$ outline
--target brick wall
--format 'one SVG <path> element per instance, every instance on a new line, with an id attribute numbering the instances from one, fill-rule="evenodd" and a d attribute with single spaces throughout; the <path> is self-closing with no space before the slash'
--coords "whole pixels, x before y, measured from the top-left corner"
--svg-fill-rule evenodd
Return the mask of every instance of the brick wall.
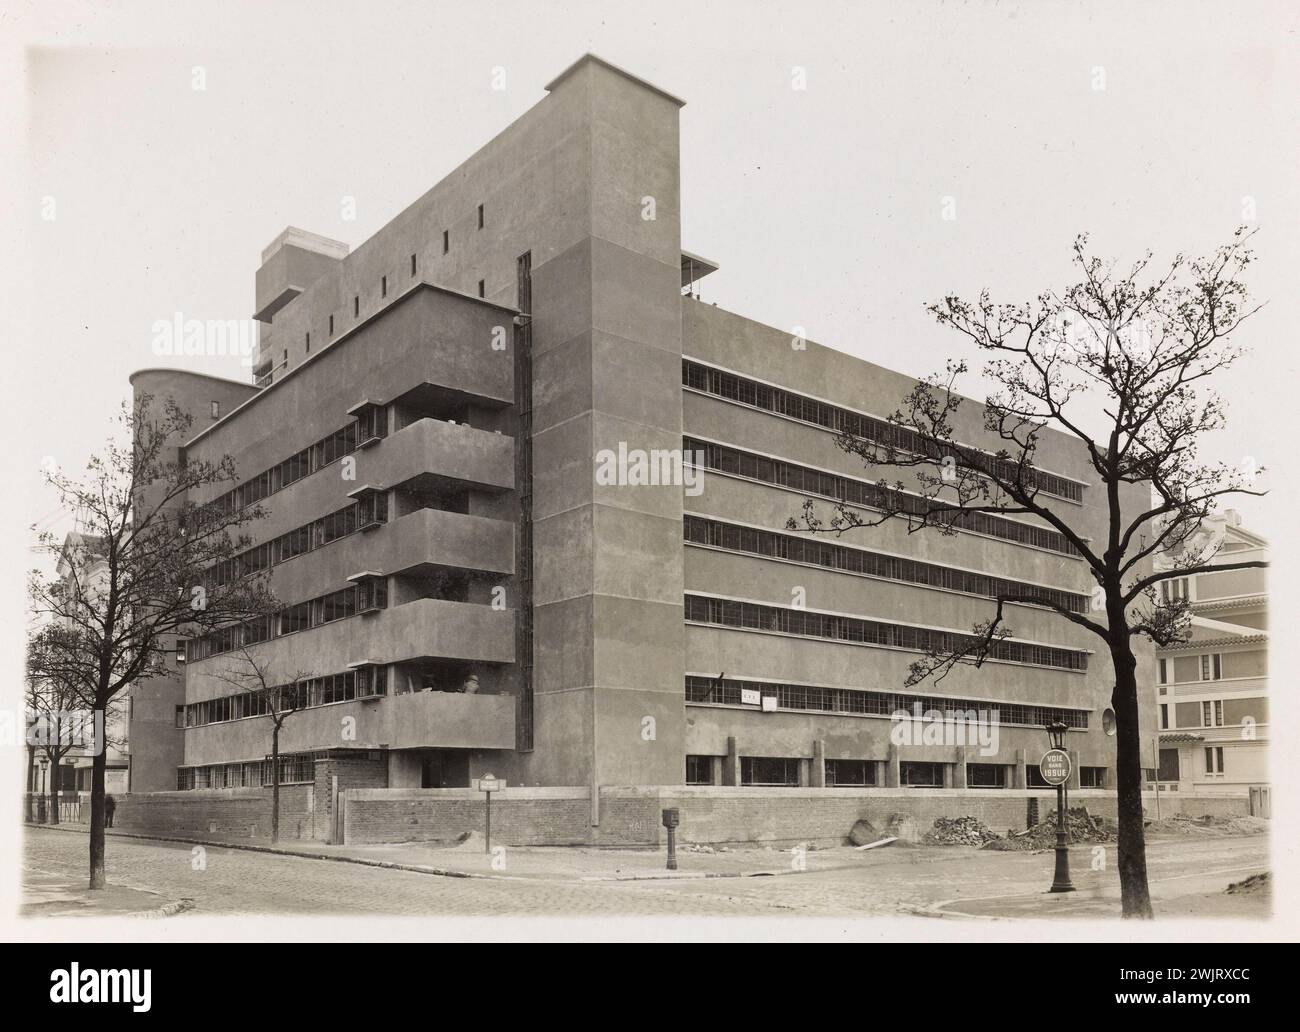
<path id="1" fill-rule="evenodd" d="M 341 794 L 344 817 L 344 841 L 349 844 L 409 841 L 453 841 L 465 832 L 485 833 L 486 803 L 483 793 L 468 789 L 390 789 L 386 790 L 353 790 Z M 492 794 L 492 842 L 507 845 L 570 845 L 591 842 L 590 793 L 582 788 L 541 789 L 520 788 Z"/>
<path id="2" fill-rule="evenodd" d="M 268 788 L 218 789 L 116 795 L 114 829 L 149 835 L 210 840 L 270 839 L 272 791 Z M 313 797 L 311 785 L 281 786 L 280 835 L 285 840 L 310 838 Z M 91 818 L 88 794 L 80 808 L 80 823 L 88 824 Z"/>

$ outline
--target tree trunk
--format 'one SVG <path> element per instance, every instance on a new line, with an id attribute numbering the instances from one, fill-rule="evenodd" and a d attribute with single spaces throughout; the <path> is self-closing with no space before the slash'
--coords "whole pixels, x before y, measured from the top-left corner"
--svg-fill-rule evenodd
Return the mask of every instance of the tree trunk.
<path id="1" fill-rule="evenodd" d="M 279 819 L 280 783 L 278 757 L 278 738 L 280 729 L 277 724 L 273 728 L 272 751 L 272 800 L 271 823 L 271 844 L 277 844 L 279 837 Z"/>
<path id="2" fill-rule="evenodd" d="M 35 752 L 35 747 L 30 744 L 27 746 L 28 768 L 26 792 L 26 820 L 30 823 L 35 821 L 35 779 L 36 775 Z"/>
<path id="3" fill-rule="evenodd" d="M 89 890 L 102 889 L 106 886 L 105 870 L 105 780 L 107 749 L 101 741 L 100 747 L 92 759 L 91 816 L 89 840 Z"/>
<path id="4" fill-rule="evenodd" d="M 1116 676 L 1112 705 L 1116 714 L 1117 736 L 1116 759 L 1118 798 L 1118 857 L 1123 918 L 1153 918 L 1149 892 L 1145 851 L 1143 802 L 1142 797 L 1143 775 L 1140 754 L 1141 737 L 1136 672 L 1136 658 L 1126 640 L 1122 645 L 1112 646 L 1111 653 Z"/>
<path id="5" fill-rule="evenodd" d="M 49 808 L 48 823 L 52 825 L 59 825 L 59 805 L 60 763 L 58 759 L 54 759 L 51 764 L 50 773 L 50 782 L 48 786 L 49 799 L 47 804 Z"/>

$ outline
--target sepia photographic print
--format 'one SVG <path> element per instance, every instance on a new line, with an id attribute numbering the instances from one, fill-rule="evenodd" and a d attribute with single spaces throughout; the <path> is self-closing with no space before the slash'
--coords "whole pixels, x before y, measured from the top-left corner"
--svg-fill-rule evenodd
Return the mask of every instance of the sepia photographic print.
<path id="1" fill-rule="evenodd" d="M 1242 1008 L 1277 992 L 1252 952 L 1295 935 L 1295 779 L 1289 762 L 1295 610 L 1285 573 L 1294 499 L 1300 20 L 1293 4 L 990 0 L 847 3 L 200 2 L 58 3 L 4 3 L 8 253 L 5 641 L 5 938 L 44 945 L 23 992 L 37 1004 L 165 1015 L 185 976 L 156 942 L 495 943 L 565 941 L 990 943 L 987 978 L 1017 942 L 1039 983 L 1059 969 L 1052 944 L 1127 944 L 1081 958 L 1071 1009 Z"/>

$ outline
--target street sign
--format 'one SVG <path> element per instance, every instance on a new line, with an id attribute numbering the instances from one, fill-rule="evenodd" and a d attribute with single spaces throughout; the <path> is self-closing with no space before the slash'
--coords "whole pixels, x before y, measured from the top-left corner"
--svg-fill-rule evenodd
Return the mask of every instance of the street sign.
<path id="1" fill-rule="evenodd" d="M 473 779 L 472 783 L 472 787 L 476 790 L 489 793 L 494 792 L 501 791 L 506 787 L 506 783 L 505 779 L 496 778 L 493 774 L 488 774 L 481 778 Z"/>
<path id="2" fill-rule="evenodd" d="M 1048 784 L 1055 786 L 1064 784 L 1069 779 L 1071 772 L 1071 761 L 1068 753 L 1061 749 L 1051 749 L 1043 755 L 1039 765 L 1040 774 Z"/>

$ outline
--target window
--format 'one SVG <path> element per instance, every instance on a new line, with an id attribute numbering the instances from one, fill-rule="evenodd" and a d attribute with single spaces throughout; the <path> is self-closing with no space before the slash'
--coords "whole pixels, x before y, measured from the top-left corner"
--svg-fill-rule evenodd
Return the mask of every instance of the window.
<path id="1" fill-rule="evenodd" d="M 1080 788 L 1105 788 L 1106 767 L 1082 766 L 1080 770 Z"/>
<path id="2" fill-rule="evenodd" d="M 907 787 L 930 788 L 944 788 L 944 764 L 939 763 L 912 761 L 900 762 L 900 786 Z"/>
<path id="3" fill-rule="evenodd" d="M 449 253 L 449 231 L 444 229 L 442 236 L 442 253 L 445 254 Z"/>
<path id="4" fill-rule="evenodd" d="M 1222 776 L 1224 772 L 1224 747 L 1208 747 L 1204 749 L 1205 756 L 1206 772 L 1207 776 Z"/>
<path id="5" fill-rule="evenodd" d="M 683 536 L 687 543 L 755 555 L 770 559 L 821 567 L 848 574 L 899 581 L 953 591 L 990 597 L 1014 592 L 1025 598 L 1083 613 L 1090 609 L 1090 598 L 1082 594 L 904 558 L 773 531 L 762 530 L 689 514 L 684 517 Z"/>
<path id="6" fill-rule="evenodd" d="M 359 295 L 354 295 L 354 317 L 359 316 Z"/>
<path id="7" fill-rule="evenodd" d="M 1202 727 L 1222 727 L 1224 722 L 1222 699 L 1214 701 L 1203 701 L 1201 705 L 1202 709 Z"/>
<path id="8" fill-rule="evenodd" d="M 1222 679 L 1221 661 L 1221 654 L 1208 654 L 1200 656 L 1201 677 L 1202 681 Z"/>
<path id="9" fill-rule="evenodd" d="M 1161 582 L 1161 599 L 1167 603 L 1189 600 L 1189 578 L 1183 577 L 1166 580 Z"/>
<path id="10" fill-rule="evenodd" d="M 686 785 L 709 785 L 713 783 L 712 771 L 714 758 L 710 756 L 694 755 L 686 755 Z"/>
<path id="11" fill-rule="evenodd" d="M 358 494 L 357 507 L 357 517 L 358 529 L 367 529 L 387 522 L 388 512 L 388 496 L 386 492 L 371 489 Z"/>
<path id="12" fill-rule="evenodd" d="M 309 331 L 305 335 L 305 349 L 307 353 L 310 353 L 311 347 L 311 335 Z"/>
<path id="13" fill-rule="evenodd" d="M 875 482 L 838 475 L 722 445 L 709 443 L 683 436 L 683 452 L 693 455 L 696 464 L 702 468 L 774 485 L 803 494 L 814 494 L 851 505 L 882 510 L 887 508 L 900 514 L 922 516 L 932 511 L 933 501 L 921 495 L 882 486 Z M 1076 556 L 1076 551 L 1063 535 L 1053 530 L 980 512 L 966 511 L 944 519 L 954 529 L 1012 541 L 1029 546 Z"/>
<path id="14" fill-rule="evenodd" d="M 1170 727 L 1169 722 L 1169 708 L 1168 704 L 1161 704 L 1159 708 L 1160 722 L 1160 728 L 1167 731 Z"/>
<path id="15" fill-rule="evenodd" d="M 218 419 L 220 415 L 220 402 L 213 400 L 210 404 L 211 419 Z"/>
<path id="16" fill-rule="evenodd" d="M 1168 678 L 1167 659 L 1161 658 L 1158 662 L 1158 674 L 1159 684 L 1163 685 L 1168 684 Z"/>
<path id="17" fill-rule="evenodd" d="M 175 708 L 175 728 L 183 728 L 185 725 L 185 705 L 177 705 Z"/>
<path id="18" fill-rule="evenodd" d="M 357 582 L 357 612 L 366 612 L 386 608 L 388 599 L 388 585 L 386 577 L 377 576 L 363 578 Z"/>
<path id="19" fill-rule="evenodd" d="M 933 697 L 915 694 L 805 685 L 780 684 L 692 675 L 685 678 L 685 696 L 687 704 L 742 705 L 742 692 L 748 689 L 762 695 L 776 695 L 779 710 L 797 709 L 889 718 L 900 710 L 911 712 L 918 704 L 923 711 L 976 710 L 991 706 L 988 699 Z M 1024 725 L 1040 730 L 1048 723 L 1059 721 L 1072 728 L 1086 729 L 1089 725 L 1088 711 L 1017 703 L 999 702 L 995 704 L 997 717 L 1002 725 Z"/>
<path id="20" fill-rule="evenodd" d="M 825 763 L 827 787 L 865 787 L 877 785 L 877 762 L 868 760 L 836 759 L 827 759 Z"/>
<path id="21" fill-rule="evenodd" d="M 1007 788 L 1007 766 L 1000 764 L 967 764 L 967 785 L 971 788 Z"/>
<path id="22" fill-rule="evenodd" d="M 785 786 L 798 788 L 800 759 L 795 758 L 741 757 L 741 785 L 777 787 Z"/>
<path id="23" fill-rule="evenodd" d="M 366 404 L 357 411 L 357 423 L 356 438 L 359 443 L 364 443 L 386 437 L 388 430 L 387 406 L 376 404 Z"/>
<path id="24" fill-rule="evenodd" d="M 1049 784 L 1043 777 L 1038 764 L 1031 763 L 1026 765 L 1026 779 L 1027 787 L 1036 789 L 1041 788 L 1055 788 L 1056 786 Z"/>
<path id="25" fill-rule="evenodd" d="M 735 627 L 748 630 L 808 637 L 844 643 L 918 651 L 955 651 L 970 639 L 967 635 L 948 630 L 884 623 L 879 621 L 695 595 L 686 595 L 685 600 L 685 618 L 689 622 Z M 1080 650 L 1018 642 L 1007 639 L 992 644 L 987 655 L 994 660 L 1077 670 L 1087 669 L 1087 653 Z"/>
<path id="26" fill-rule="evenodd" d="M 481 279 L 478 282 L 478 296 L 481 298 L 485 298 L 485 280 Z"/>
<path id="27" fill-rule="evenodd" d="M 416 254 L 410 254 L 410 274 L 413 278 L 417 272 L 417 258 Z"/>
<path id="28" fill-rule="evenodd" d="M 328 319 L 328 323 L 329 335 L 333 337 L 334 331 L 334 316 L 331 314 Z"/>
<path id="29" fill-rule="evenodd" d="M 1009 460 L 971 448 L 961 448 L 930 439 L 907 428 L 789 391 L 687 360 L 683 362 L 682 381 L 685 387 L 838 432 L 844 430 L 854 435 L 940 461 L 950 455 L 974 469 L 998 473 L 1008 479 L 1017 480 L 1043 491 L 1078 502 L 1082 500 L 1083 484 L 1040 469 L 1019 469 Z"/>
<path id="30" fill-rule="evenodd" d="M 387 297 L 387 277 L 382 275 L 381 280 L 381 297 Z"/>
<path id="31" fill-rule="evenodd" d="M 477 210 L 477 226 L 480 231 L 484 228 L 484 205 L 479 203 Z"/>

